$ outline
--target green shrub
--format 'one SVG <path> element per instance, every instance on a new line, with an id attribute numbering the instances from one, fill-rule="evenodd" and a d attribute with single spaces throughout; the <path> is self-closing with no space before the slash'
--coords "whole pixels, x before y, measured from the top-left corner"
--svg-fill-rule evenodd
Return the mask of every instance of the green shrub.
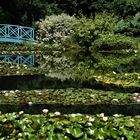
<path id="1" fill-rule="evenodd" d="M 132 48 L 133 46 L 133 42 L 131 38 L 130 37 L 122 36 L 124 35 L 115 34 L 117 35 L 110 33 L 112 34 L 101 35 L 101 37 L 95 41 L 93 47 L 98 50 L 112 50 L 121 49 L 125 49 Z"/>
<path id="2" fill-rule="evenodd" d="M 130 36 L 140 36 L 140 13 L 138 13 L 131 19 L 127 20 L 123 20 L 123 19 L 118 22 L 114 27 L 113 29 L 114 33 L 119 33 L 124 34 Z"/>
<path id="3" fill-rule="evenodd" d="M 113 29 L 114 33 L 119 33 L 127 35 L 132 35 L 130 27 L 130 22 L 128 21 L 124 21 L 126 20 L 121 19 L 114 27 Z"/>
<path id="4" fill-rule="evenodd" d="M 103 34 L 107 33 L 112 32 L 112 28 L 115 26 L 118 21 L 118 17 L 113 14 L 108 14 L 110 13 L 102 12 L 104 13 L 97 14 L 95 17 L 94 22 L 96 29 L 97 30 L 101 33 Z"/>
<path id="5" fill-rule="evenodd" d="M 95 40 L 99 38 L 102 34 L 107 34 L 113 31 L 112 30 L 112 29 L 114 25 L 115 25 L 117 21 L 117 17 L 114 17 L 114 15 L 106 13 L 101 13 L 103 14 L 97 14 L 94 19 L 94 20 L 90 18 L 87 18 L 83 17 L 76 23 L 75 28 L 74 40 L 80 45 L 86 48 L 87 51 L 89 51 L 89 48 L 93 45 Z"/>
<path id="6" fill-rule="evenodd" d="M 37 22 L 38 29 L 37 34 L 37 39 L 40 43 L 41 42 L 48 44 L 58 45 L 63 42 L 67 37 L 68 39 L 73 32 L 74 32 L 73 28 L 73 24 L 76 22 L 76 18 L 74 16 L 70 16 L 65 14 L 60 14 L 62 15 L 56 15 L 46 16 L 46 18 L 41 20 L 40 22 Z"/>
<path id="7" fill-rule="evenodd" d="M 81 46 L 86 47 L 90 47 L 92 43 L 93 43 L 96 38 L 98 38 L 99 35 L 98 34 L 100 33 L 96 32 L 96 29 L 93 19 L 88 19 L 84 17 L 82 17 L 75 25 L 75 33 L 73 37 L 74 41 L 75 41 Z"/>
<path id="8" fill-rule="evenodd" d="M 140 0 L 113 0 L 111 7 L 112 10 L 115 14 L 120 16 L 121 17 L 126 18 L 134 16 L 137 12 L 140 12 Z"/>

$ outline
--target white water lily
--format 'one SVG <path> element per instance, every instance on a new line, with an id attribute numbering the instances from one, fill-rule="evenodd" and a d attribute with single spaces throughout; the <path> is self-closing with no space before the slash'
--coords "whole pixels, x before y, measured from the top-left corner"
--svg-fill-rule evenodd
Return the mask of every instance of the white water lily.
<path id="1" fill-rule="evenodd" d="M 115 117 L 119 117 L 121 115 L 117 114 L 112 115 Z"/>
<path id="2" fill-rule="evenodd" d="M 7 93 L 7 91 L 5 89 L 4 91 L 0 91 L 3 93 Z"/>
<path id="3" fill-rule="evenodd" d="M 116 72 L 114 71 L 111 73 L 116 74 Z"/>
<path id="4" fill-rule="evenodd" d="M 133 97 L 134 100 L 138 99 L 136 98 L 138 97 Z"/>
<path id="5" fill-rule="evenodd" d="M 10 95 L 7 93 L 5 93 L 4 96 L 6 96 L 6 97 Z"/>
<path id="6" fill-rule="evenodd" d="M 92 126 L 92 123 L 90 122 L 86 123 L 89 125 L 87 126 Z"/>
<path id="7" fill-rule="evenodd" d="M 41 91 L 40 93 L 39 91 L 38 95 L 42 95 Z"/>
<path id="8" fill-rule="evenodd" d="M 11 94 L 15 93 L 12 89 L 10 92 Z"/>
<path id="9" fill-rule="evenodd" d="M 118 102 L 120 101 L 118 99 L 114 99 L 111 101 Z"/>
<path id="10" fill-rule="evenodd" d="M 47 114 L 49 110 L 48 109 L 44 109 L 41 111 L 45 114 Z"/>
<path id="11" fill-rule="evenodd" d="M 140 103 L 140 99 L 137 99 L 136 102 L 139 103 Z"/>
<path id="12" fill-rule="evenodd" d="M 33 103 L 32 102 L 28 102 L 28 105 L 31 106 L 32 106 Z"/>
<path id="13" fill-rule="evenodd" d="M 100 117 L 104 117 L 104 113 L 102 113 L 98 116 Z"/>
<path id="14" fill-rule="evenodd" d="M 24 113 L 24 111 L 20 111 L 19 114 L 19 115 L 23 115 Z"/>
<path id="15" fill-rule="evenodd" d="M 127 72 L 126 74 L 125 72 L 125 76 L 128 76 Z"/>
<path id="16" fill-rule="evenodd" d="M 91 117 L 87 115 L 86 114 L 86 118 L 89 119 Z"/>
<path id="17" fill-rule="evenodd" d="M 139 93 L 133 93 L 134 96 L 139 96 Z"/>
<path id="18" fill-rule="evenodd" d="M 20 93 L 22 91 L 18 90 L 15 90 L 16 93 Z"/>
<path id="19" fill-rule="evenodd" d="M 14 68 L 14 66 L 10 66 L 10 68 Z"/>
<path id="20" fill-rule="evenodd" d="M 102 119 L 103 121 L 107 121 L 108 119 L 108 117 L 103 117 Z"/>
<path id="21" fill-rule="evenodd" d="M 22 137 L 22 133 L 18 133 L 18 137 Z"/>
<path id="22" fill-rule="evenodd" d="M 17 71 L 16 74 L 19 74 L 19 71 Z"/>
<path id="23" fill-rule="evenodd" d="M 71 114 L 71 117 L 76 117 L 76 114 Z"/>
<path id="24" fill-rule="evenodd" d="M 94 122 L 96 120 L 94 118 L 90 117 L 89 117 L 88 121 L 90 122 Z"/>
<path id="25" fill-rule="evenodd" d="M 93 98 L 96 96 L 93 94 L 91 94 L 90 97 Z"/>
<path id="26" fill-rule="evenodd" d="M 62 115 L 60 114 L 62 113 L 58 112 L 53 113 L 57 116 Z"/>

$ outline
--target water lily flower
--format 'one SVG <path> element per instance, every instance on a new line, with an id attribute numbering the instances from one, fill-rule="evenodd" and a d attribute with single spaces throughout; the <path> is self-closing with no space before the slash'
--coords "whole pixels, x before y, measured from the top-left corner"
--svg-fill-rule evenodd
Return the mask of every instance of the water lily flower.
<path id="1" fill-rule="evenodd" d="M 103 121 L 107 121 L 108 119 L 108 117 L 103 117 L 102 119 Z"/>
<path id="2" fill-rule="evenodd" d="M 86 118 L 89 119 L 91 117 L 87 115 L 86 114 Z"/>
<path id="3" fill-rule="evenodd" d="M 86 123 L 89 125 L 87 126 L 92 126 L 92 123 L 90 122 Z"/>
<path id="4" fill-rule="evenodd" d="M 118 102 L 120 101 L 118 99 L 114 99 L 111 101 Z"/>
<path id="5" fill-rule="evenodd" d="M 32 102 L 28 102 L 28 105 L 31 106 L 32 106 L 33 103 Z"/>
<path id="6" fill-rule="evenodd" d="M 90 117 L 89 117 L 88 121 L 90 122 L 94 122 L 96 120 L 94 118 Z"/>
<path id="7" fill-rule="evenodd" d="M 114 71 L 111 73 L 116 74 L 116 72 Z"/>
<path id="8" fill-rule="evenodd" d="M 134 100 L 138 99 L 136 98 L 138 97 L 133 97 Z"/>
<path id="9" fill-rule="evenodd" d="M 20 93 L 22 91 L 18 90 L 15 90 L 16 93 Z"/>
<path id="10" fill-rule="evenodd" d="M 139 103 L 140 103 L 140 99 L 137 99 L 136 102 Z"/>
<path id="11" fill-rule="evenodd" d="M 7 93 L 5 93 L 4 96 L 6 96 L 6 97 L 10 95 Z"/>
<path id="12" fill-rule="evenodd" d="M 40 93 L 39 91 L 38 95 L 42 95 L 41 91 Z"/>
<path id="13" fill-rule="evenodd" d="M 112 115 L 115 117 L 119 117 L 121 115 L 117 114 Z"/>
<path id="14" fill-rule="evenodd" d="M 98 116 L 100 117 L 104 117 L 104 113 L 102 113 Z"/>
<path id="15" fill-rule="evenodd" d="M 62 115 L 60 114 L 62 113 L 58 112 L 53 113 L 57 116 Z"/>
<path id="16" fill-rule="evenodd" d="M 139 96 L 139 93 L 133 93 L 134 96 Z"/>
<path id="17" fill-rule="evenodd" d="M 23 115 L 24 113 L 24 111 L 20 111 L 19 114 L 19 115 Z"/>
<path id="18" fill-rule="evenodd" d="M 22 133 L 18 133 L 18 136 L 21 137 L 22 137 Z"/>
<path id="19" fill-rule="evenodd" d="M 121 140 L 125 140 L 124 137 L 121 137 Z"/>
<path id="20" fill-rule="evenodd" d="M 76 114 L 71 114 L 71 117 L 76 117 Z"/>
<path id="21" fill-rule="evenodd" d="M 19 71 L 17 71 L 16 74 L 19 74 Z"/>
<path id="22" fill-rule="evenodd" d="M 129 74 L 125 73 L 125 77 L 126 76 Z"/>
<path id="23" fill-rule="evenodd" d="M 12 89 L 10 92 L 11 94 L 15 93 Z"/>
<path id="24" fill-rule="evenodd" d="M 93 98 L 96 96 L 93 94 L 91 94 L 90 97 Z"/>
<path id="25" fill-rule="evenodd" d="M 47 114 L 49 110 L 48 109 L 44 109 L 41 111 L 45 114 Z"/>
<path id="26" fill-rule="evenodd" d="M 2 92 L 2 93 L 6 93 L 8 91 L 5 90 L 3 91 Z"/>
<path id="27" fill-rule="evenodd" d="M 10 66 L 10 68 L 14 68 L 14 66 Z"/>

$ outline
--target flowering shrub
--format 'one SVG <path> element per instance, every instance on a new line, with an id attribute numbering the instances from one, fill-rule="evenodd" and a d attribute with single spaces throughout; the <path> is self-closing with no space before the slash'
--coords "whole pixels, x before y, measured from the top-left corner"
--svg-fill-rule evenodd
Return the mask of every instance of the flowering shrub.
<path id="1" fill-rule="evenodd" d="M 37 36 L 37 40 L 44 43 L 49 44 L 58 45 L 64 41 L 65 39 L 69 38 L 72 33 L 74 32 L 73 28 L 73 24 L 76 22 L 76 18 L 74 16 L 70 16 L 65 14 L 60 14 L 62 15 L 56 15 L 46 16 L 46 18 L 44 19 L 40 19 L 42 20 L 36 23 L 38 27 Z"/>

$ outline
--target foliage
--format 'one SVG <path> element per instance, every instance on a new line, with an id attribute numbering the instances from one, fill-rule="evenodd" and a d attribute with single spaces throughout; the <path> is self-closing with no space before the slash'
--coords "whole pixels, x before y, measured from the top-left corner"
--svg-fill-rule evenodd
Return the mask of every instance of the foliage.
<path id="1" fill-rule="evenodd" d="M 140 1 L 138 0 L 123 0 L 117 1 L 119 0 L 113 0 L 112 4 L 112 8 L 111 8 L 113 12 L 123 18 L 126 18 L 134 16 L 136 13 L 140 11 Z"/>
<path id="2" fill-rule="evenodd" d="M 39 70 L 36 68 L 31 67 L 26 65 L 18 64 L 14 63 L 16 64 L 14 64 L 10 62 L 0 62 L 0 76 L 8 75 L 6 76 L 11 75 L 28 75 L 39 74 Z"/>
<path id="3" fill-rule="evenodd" d="M 11 91 L 6 90 L 0 91 L 0 99 L 1 104 L 12 104 L 16 105 L 27 104 L 30 102 L 31 102 L 34 104 L 53 104 L 72 105 L 87 105 L 106 104 L 128 104 L 133 104 L 134 102 L 133 97 L 131 93 L 124 93 L 126 94 L 119 92 L 118 94 L 117 92 L 100 90 L 88 89 L 81 88 L 77 89 L 72 88 L 68 88 L 66 89 L 51 89 L 35 90 L 25 91 L 9 90 Z M 100 78 L 102 77 L 97 76 L 96 79 L 99 80 L 104 80 Z M 104 79 L 105 81 L 105 76 L 108 77 L 105 74 Z"/>
<path id="4" fill-rule="evenodd" d="M 97 31 L 103 34 L 106 34 L 112 32 L 112 29 L 116 24 L 118 20 L 118 17 L 113 14 L 108 13 L 106 12 L 102 12 L 104 13 L 97 14 L 95 15 L 94 22 L 95 26 Z"/>
<path id="5" fill-rule="evenodd" d="M 93 47 L 97 50 L 115 50 L 122 49 L 120 50 L 125 49 L 132 49 L 134 45 L 134 44 L 131 38 L 129 37 L 123 36 L 123 35 L 108 33 L 110 34 L 102 35 L 101 35 L 99 39 L 95 40 Z"/>
<path id="6" fill-rule="evenodd" d="M 121 19 L 114 27 L 114 29 L 113 29 L 115 33 L 120 33 L 131 36 L 140 36 L 140 13 L 137 13 L 132 19 L 126 20 Z"/>
<path id="7" fill-rule="evenodd" d="M 43 19 L 39 22 L 37 22 L 38 27 L 39 29 L 38 28 L 37 38 L 39 41 L 43 41 L 44 43 L 49 44 L 57 45 L 57 46 L 61 43 L 66 39 L 70 37 L 70 35 L 74 32 L 73 29 L 73 25 L 76 21 L 76 18 L 74 16 L 70 16 L 65 14 L 60 14 L 62 15 L 58 15 L 46 16 L 46 17 L 43 21 Z"/>
<path id="8" fill-rule="evenodd" d="M 8 0 L 0 0 L 0 4 L 2 8 L 2 13 L 0 13 L 2 19 L 2 23 L 8 23 L 24 25 L 28 25 L 30 26 L 41 18 L 43 18 L 47 15 L 48 16 L 55 14 L 67 13 L 67 14 L 71 15 L 76 14 L 74 15 L 78 16 L 82 14 L 85 16 L 89 17 L 92 15 L 93 17 L 98 13 L 104 12 L 113 13 L 121 17 L 125 18 L 134 16 L 137 12 L 140 12 L 140 1 L 138 0 L 120 0 L 122 1 L 114 0 L 98 0 L 94 1 L 80 0 L 67 0 L 63 1 L 57 0 L 51 0 L 47 1 L 43 0 L 11 0 L 9 5 L 6 4 L 10 1 Z"/>
<path id="9" fill-rule="evenodd" d="M 32 115 L 24 114 L 24 112 L 19 112 L 19 114 L 15 113 L 10 113 L 1 115 L 0 118 L 0 138 L 3 139 L 36 139 L 47 139 L 60 140 L 81 139 L 85 140 L 94 139 L 101 139 L 99 140 L 108 139 L 123 139 L 123 138 L 131 140 L 140 138 L 139 137 L 139 116 L 131 117 L 130 116 L 126 117 L 122 115 L 116 114 L 114 116 L 110 116 L 110 117 L 104 115 L 104 113 L 98 114 L 93 116 L 91 115 L 72 114 L 66 115 L 61 115 L 57 116 L 58 113 L 52 113 L 46 114 L 45 111 L 43 116 L 43 114 L 37 115 Z"/>
<path id="10" fill-rule="evenodd" d="M 75 32 L 73 36 L 74 39 L 73 40 L 79 44 L 79 45 L 84 47 L 87 53 L 89 51 L 89 47 L 91 47 L 94 43 L 95 40 L 99 38 L 103 34 L 107 34 L 111 32 L 113 27 L 117 21 L 117 17 L 115 17 L 112 15 L 107 13 L 103 13 L 101 14 L 97 14 L 94 19 L 94 20 L 90 18 L 91 19 L 83 17 L 79 19 L 79 20 L 75 25 Z"/>
<path id="11" fill-rule="evenodd" d="M 87 48 L 91 46 L 91 45 L 94 41 L 99 36 L 98 33 L 95 32 L 95 30 L 96 28 L 94 23 L 92 19 L 88 19 L 84 17 L 80 19 L 79 20 L 76 24 L 75 27 L 75 32 L 73 38 L 76 42 L 78 42 L 79 45 L 84 47 L 86 48 L 87 46 Z"/>

